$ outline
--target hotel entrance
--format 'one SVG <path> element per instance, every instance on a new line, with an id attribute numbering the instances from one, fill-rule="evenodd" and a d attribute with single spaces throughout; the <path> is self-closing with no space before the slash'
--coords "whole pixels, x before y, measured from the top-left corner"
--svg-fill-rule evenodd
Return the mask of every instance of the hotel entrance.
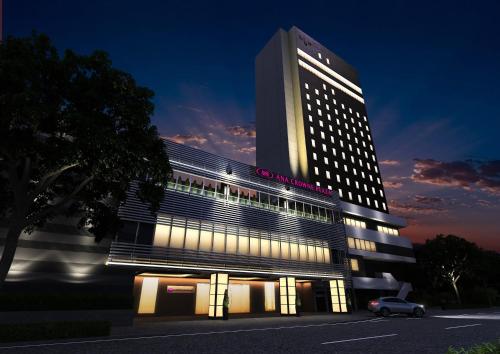
<path id="1" fill-rule="evenodd" d="M 297 310 L 296 301 L 299 296 L 301 305 L 298 310 L 305 313 L 318 312 L 330 312 L 329 296 L 328 292 L 321 293 L 322 297 L 318 297 L 318 288 L 327 290 L 325 286 L 329 282 L 296 279 L 291 277 L 279 278 L 239 277 L 221 273 L 215 273 L 210 275 L 182 274 L 164 274 L 144 273 L 135 277 L 134 284 L 135 311 L 139 317 L 169 317 L 174 318 L 183 317 L 218 318 L 222 316 L 222 308 L 224 293 L 227 288 L 229 299 L 229 313 L 239 317 L 249 315 L 268 315 L 272 316 L 287 315 L 295 315 Z"/>
<path id="2" fill-rule="evenodd" d="M 278 281 L 273 279 L 265 279 L 250 277 L 227 277 L 227 282 L 222 283 L 222 288 L 215 290 L 210 278 L 189 274 L 146 274 L 135 277 L 134 286 L 135 309 L 138 316 L 192 316 L 209 317 L 210 306 L 214 306 L 212 315 L 222 312 L 223 291 L 227 288 L 230 301 L 229 313 L 238 315 L 253 314 L 279 314 L 279 296 Z"/>

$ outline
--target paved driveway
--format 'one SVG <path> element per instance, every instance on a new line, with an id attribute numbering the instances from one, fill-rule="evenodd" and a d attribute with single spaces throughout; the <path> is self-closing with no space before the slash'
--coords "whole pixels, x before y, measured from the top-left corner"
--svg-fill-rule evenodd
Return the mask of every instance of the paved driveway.
<path id="1" fill-rule="evenodd" d="M 430 313 L 423 319 L 408 318 L 404 316 L 394 316 L 387 318 L 376 318 L 363 313 L 350 317 L 320 316 L 311 316 L 299 318 L 277 318 L 239 319 L 226 322 L 218 321 L 194 321 L 148 324 L 115 332 L 114 337 L 43 343 L 20 344 L 11 346 L 0 346 L 0 352 L 13 353 L 186 353 L 315 353 L 319 352 L 340 353 L 444 353 L 450 345 L 467 347 L 486 341 L 491 341 L 500 338 L 500 309 L 477 311 L 451 311 Z"/>

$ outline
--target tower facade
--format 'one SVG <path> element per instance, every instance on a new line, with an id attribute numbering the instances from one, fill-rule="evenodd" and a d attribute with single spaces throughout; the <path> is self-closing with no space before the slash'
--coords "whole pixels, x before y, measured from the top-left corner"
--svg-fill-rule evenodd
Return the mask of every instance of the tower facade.
<path id="1" fill-rule="evenodd" d="M 384 212 L 388 210 L 377 158 L 362 91 L 356 70 L 342 59 L 295 27 L 288 32 L 279 30 L 257 57 L 256 66 L 257 101 L 257 165 L 265 167 L 279 168 L 284 173 L 307 180 L 321 187 L 337 191 L 341 199 L 348 202 Z"/>
<path id="2" fill-rule="evenodd" d="M 411 241 L 400 236 L 400 229 L 406 226 L 406 220 L 389 213 L 371 129 L 367 115 L 364 96 L 356 70 L 350 64 L 297 28 L 293 26 L 289 31 L 279 30 L 269 41 L 256 57 L 256 113 L 257 143 L 256 160 L 258 166 L 271 169 L 307 181 L 315 186 L 337 192 L 343 211 L 354 286 L 359 292 L 362 299 L 378 295 L 377 290 L 402 291 L 401 296 L 410 289 L 410 285 L 400 286 L 407 277 L 406 265 L 415 262 Z"/>

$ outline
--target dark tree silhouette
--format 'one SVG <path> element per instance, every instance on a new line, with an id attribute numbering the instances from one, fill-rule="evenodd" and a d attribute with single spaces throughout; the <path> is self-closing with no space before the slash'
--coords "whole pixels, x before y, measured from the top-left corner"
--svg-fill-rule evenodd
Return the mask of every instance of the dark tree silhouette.
<path id="1" fill-rule="evenodd" d="M 459 289 L 457 284 L 459 280 L 472 271 L 473 267 L 477 260 L 480 252 L 479 248 L 474 244 L 462 238 L 452 235 L 445 236 L 439 234 L 436 238 L 429 240 L 419 249 L 417 261 L 424 270 L 431 281 L 435 286 L 440 283 L 446 284 L 452 287 L 457 297 L 457 301 L 461 304 L 461 298 Z"/>
<path id="2" fill-rule="evenodd" d="M 153 212 L 158 209 L 171 170 L 164 144 L 150 120 L 154 108 L 152 103 L 153 91 L 137 85 L 131 75 L 113 68 L 106 53 L 99 51 L 85 57 L 68 50 L 61 57 L 46 36 L 34 34 L 28 38 L 7 38 L 0 45 L 0 217 L 6 221 L 8 229 L 0 265 L 0 288 L 3 284 L 13 260 L 20 235 L 24 231 L 30 232 L 58 214 L 79 216 L 79 227 L 87 227 L 96 237 L 96 241 L 116 232 L 119 222 L 116 213 L 118 205 L 125 200 L 127 188 L 132 181 L 137 181 L 139 198 L 150 203 Z"/>

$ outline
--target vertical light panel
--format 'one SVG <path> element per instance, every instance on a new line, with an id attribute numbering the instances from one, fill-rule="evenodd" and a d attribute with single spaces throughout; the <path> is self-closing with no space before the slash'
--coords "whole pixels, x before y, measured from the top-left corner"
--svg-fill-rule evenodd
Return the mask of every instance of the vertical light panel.
<path id="1" fill-rule="evenodd" d="M 228 293 L 230 301 L 230 305 L 229 312 L 232 313 L 250 313 L 250 284 L 230 284 L 228 287 Z"/>
<path id="2" fill-rule="evenodd" d="M 223 305 L 224 293 L 227 288 L 228 290 L 228 274 L 218 273 L 212 273 L 210 279 L 209 304 L 209 309 L 208 311 L 209 317 L 218 318 L 223 316 Z"/>
<path id="3" fill-rule="evenodd" d="M 280 287 L 280 311 L 282 315 L 289 315 L 296 314 L 296 302 L 295 304 L 296 296 L 296 291 L 295 278 L 291 277 L 284 277 L 279 279 Z"/>
<path id="4" fill-rule="evenodd" d="M 265 294 L 265 311 L 275 311 L 276 309 L 275 296 L 275 286 L 274 282 L 265 282 L 264 288 Z"/>
<path id="5" fill-rule="evenodd" d="M 330 280 L 330 289 L 331 293 L 332 311 L 335 313 L 343 313 L 347 312 L 346 296 L 345 291 L 344 280 Z"/>
<path id="6" fill-rule="evenodd" d="M 168 247 L 169 240 L 170 236 L 170 225 L 166 225 L 156 224 L 155 231 L 154 239 L 153 242 L 153 246 L 158 247 Z"/>
<path id="7" fill-rule="evenodd" d="M 158 284 L 159 279 L 154 277 L 147 277 L 143 278 L 139 305 L 138 312 L 140 314 L 151 314 L 155 313 Z"/>
<path id="8" fill-rule="evenodd" d="M 206 283 L 197 283 L 196 290 L 195 314 L 208 314 L 209 308 L 209 296 L 210 284 Z"/>

